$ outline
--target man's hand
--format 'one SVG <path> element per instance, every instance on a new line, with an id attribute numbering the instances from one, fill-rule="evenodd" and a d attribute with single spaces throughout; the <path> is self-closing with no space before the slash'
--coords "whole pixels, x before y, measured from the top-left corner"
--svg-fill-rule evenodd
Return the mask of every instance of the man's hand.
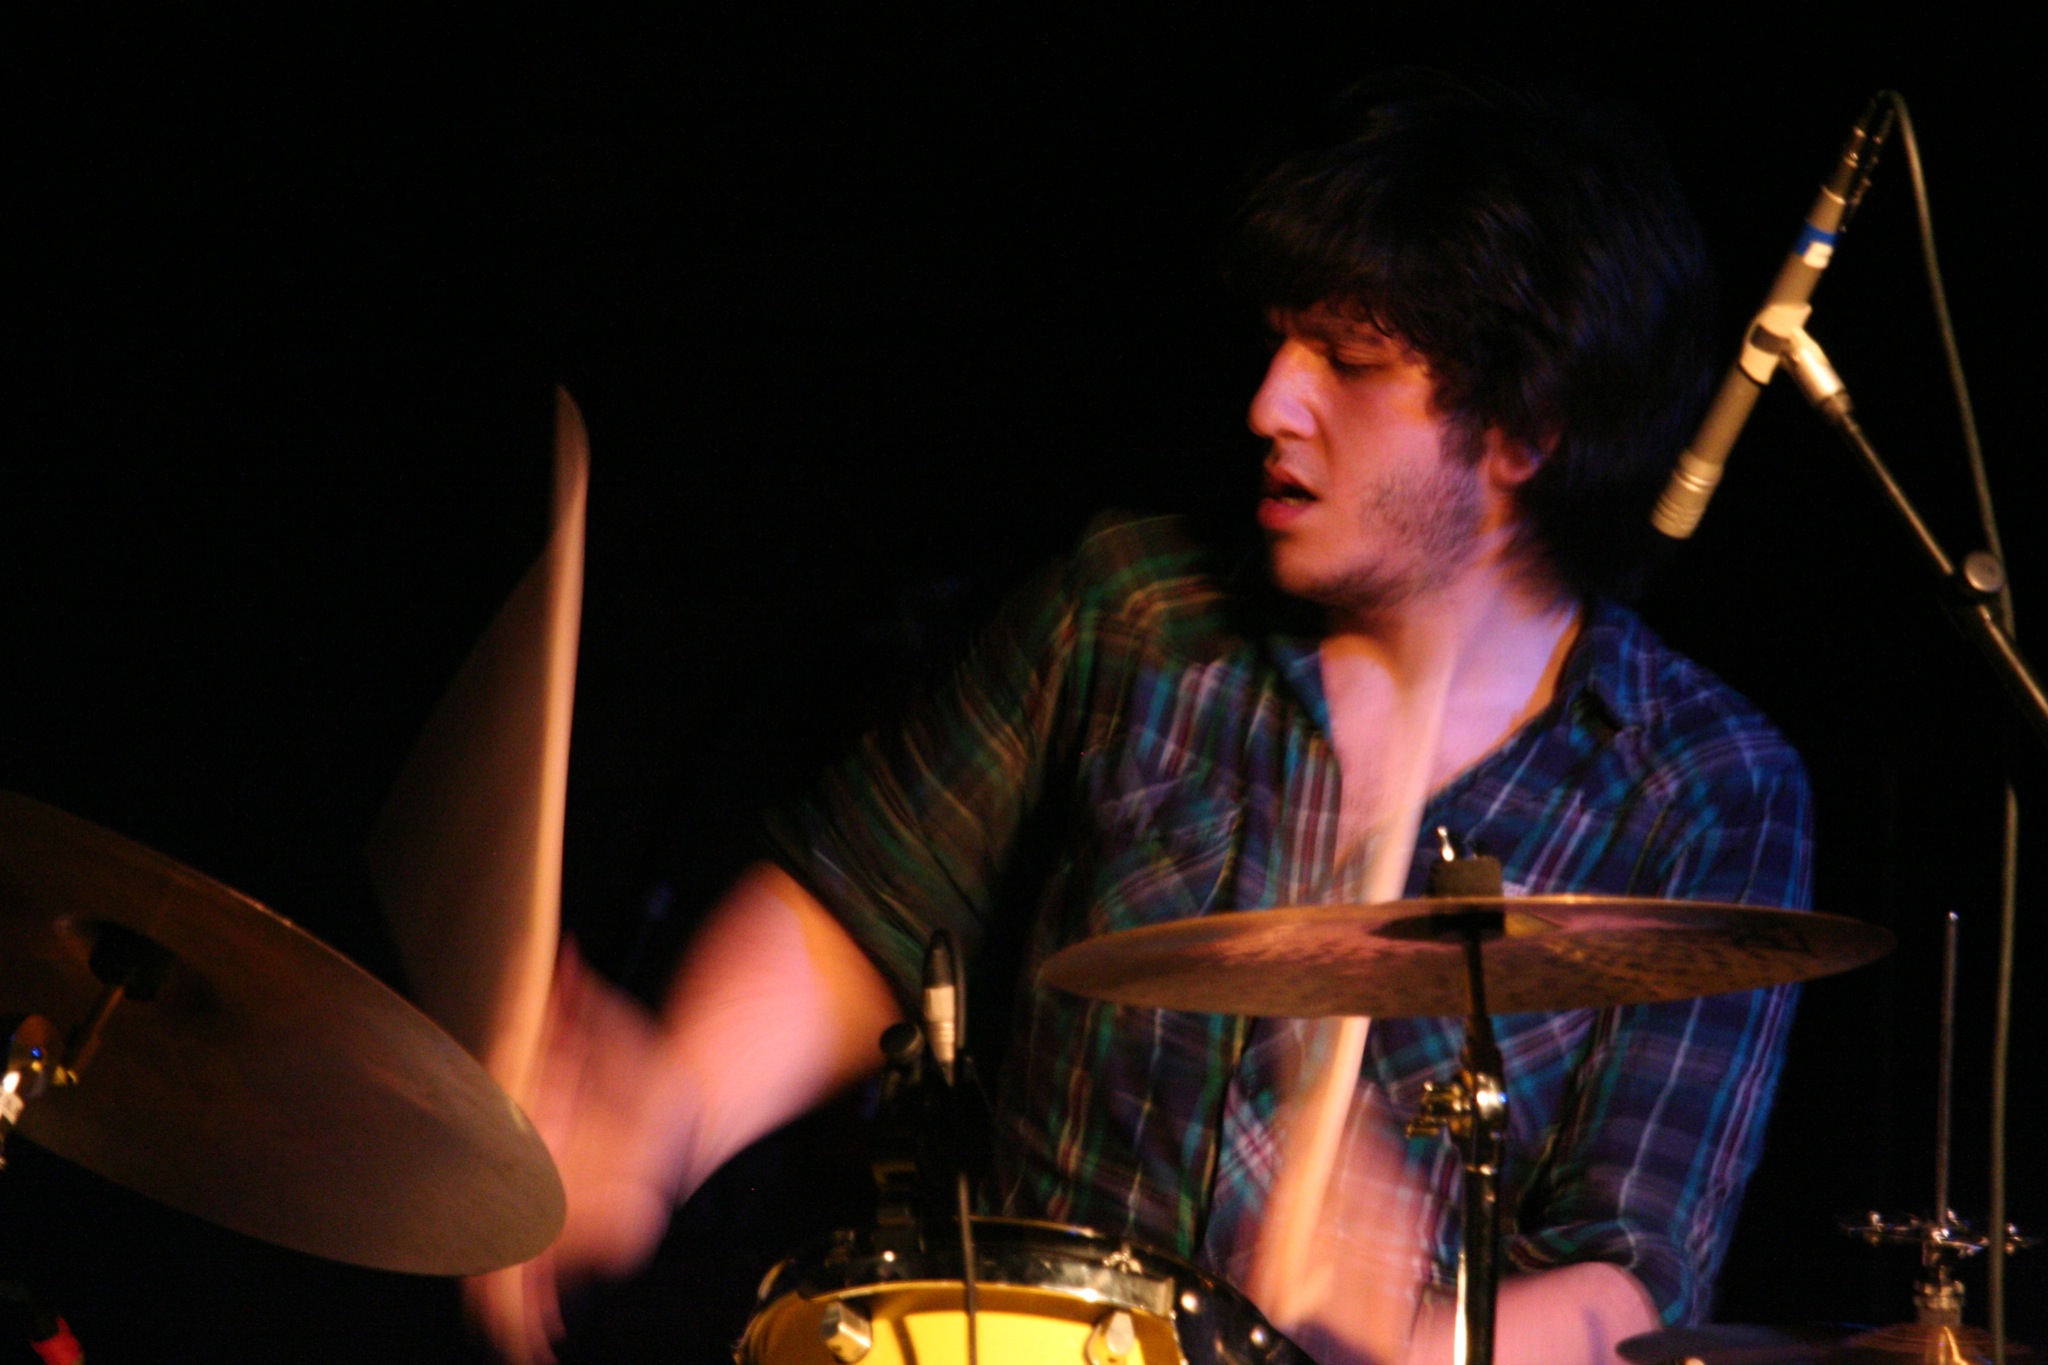
<path id="1" fill-rule="evenodd" d="M 591 971 L 568 942 L 557 964 L 536 1071 L 531 1117 L 553 1156 L 567 1195 L 567 1220 L 556 1241 L 534 1261 L 470 1280 L 465 1295 L 479 1325 L 506 1359 L 521 1364 L 553 1360 L 552 1344 L 562 1333 L 560 1293 L 593 1275 L 617 1276 L 630 1273 L 649 1260 L 664 1231 L 676 1198 L 673 1143 L 668 1141 L 655 1101 L 666 1087 L 659 1030 L 643 1008 Z"/>
<path id="2" fill-rule="evenodd" d="M 1403 1365 L 1429 1273 L 1437 1204 L 1433 1192 L 1419 1187 L 1409 1164 L 1402 1124 L 1377 1086 L 1361 1085 L 1353 1094 L 1335 1165 L 1315 1219 L 1313 1238 L 1305 1257 L 1306 1277 L 1292 1288 L 1303 1311 L 1289 1333 L 1307 1352 L 1327 1365 Z"/>
<path id="3" fill-rule="evenodd" d="M 561 1173 L 567 1197 L 566 1225 L 554 1245 L 534 1262 L 472 1280 L 466 1297 L 480 1326 L 509 1362 L 552 1361 L 552 1342 L 561 1338 L 560 1294 L 589 1277 L 626 1275 L 644 1265 L 659 1244 L 672 1209 L 732 1155 L 880 1065 L 877 1038 L 901 1013 L 882 976 L 831 914 L 783 871 L 763 865 L 747 872 L 714 910 L 683 959 L 658 1020 L 592 972 L 569 948 L 558 963 L 529 1111 Z"/>
<path id="4" fill-rule="evenodd" d="M 1340 1154 L 1316 1228 L 1305 1292 L 1313 1306 L 1289 1335 L 1323 1365 L 1450 1365 L 1457 1313 L 1452 1296 L 1428 1289 L 1431 1252 L 1440 1204 L 1408 1160 L 1404 1125 L 1376 1086 L 1362 1086 L 1353 1098 Z M 1661 1325 L 1654 1303 L 1639 1281 L 1619 1266 L 1595 1262 L 1503 1277 L 1496 1312 L 1496 1365 L 1619 1365 L 1615 1344 Z"/>

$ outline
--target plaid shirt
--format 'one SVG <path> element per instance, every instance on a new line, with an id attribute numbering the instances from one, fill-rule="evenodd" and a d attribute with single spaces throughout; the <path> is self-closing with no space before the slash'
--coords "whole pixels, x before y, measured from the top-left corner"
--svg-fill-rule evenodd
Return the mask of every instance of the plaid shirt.
<path id="1" fill-rule="evenodd" d="M 907 1002 L 916 1000 L 925 943 L 940 924 L 961 936 L 983 997 L 1015 978 L 1014 1023 L 996 1097 L 997 1208 L 1137 1237 L 1188 1258 L 1231 1245 L 1270 1181 L 1277 1030 L 1230 1016 L 1113 1007 L 1037 987 L 1036 968 L 1052 952 L 1077 938 L 1205 913 L 1348 898 L 1336 871 L 1339 771 L 1331 745 L 1312 620 L 1252 582 L 1172 519 L 1096 524 L 1072 557 L 1012 600 L 951 677 L 902 723 L 875 732 L 799 807 L 770 819 L 773 854 L 839 916 Z M 1511 893 L 1583 891 L 1804 906 L 1810 893 L 1808 789 L 1795 753 L 1743 699 L 1662 644 L 1626 609 L 1595 603 L 1548 710 L 1432 796 L 1422 828 L 1445 826 L 1502 862 Z M 1510 1263 L 1528 1269 L 1599 1258 L 1628 1267 L 1673 1322 L 1702 1319 L 1743 1184 L 1757 1160 L 1794 994 L 1784 989 L 1650 1006 L 1496 1019 L 1510 1091 L 1504 1198 Z M 1458 1019 L 1376 1020 L 1364 1069 L 1402 1114 L 1413 1109 L 1423 1083 L 1453 1076 L 1463 1028 Z M 1410 1142 L 1411 1184 L 1436 1204 L 1440 1275 L 1455 1259 L 1457 1160 L 1444 1138 Z M 1409 894 L 1422 890 L 1430 849 L 1417 847 Z"/>

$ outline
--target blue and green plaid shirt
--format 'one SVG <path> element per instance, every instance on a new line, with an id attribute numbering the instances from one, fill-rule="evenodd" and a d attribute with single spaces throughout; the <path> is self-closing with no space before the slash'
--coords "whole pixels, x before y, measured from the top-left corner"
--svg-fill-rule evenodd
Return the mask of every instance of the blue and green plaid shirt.
<path id="1" fill-rule="evenodd" d="M 878 730 L 799 807 L 770 819 L 773 854 L 840 917 L 907 1002 L 914 1001 L 929 933 L 944 924 L 966 944 L 982 1000 L 1017 982 L 996 1102 L 997 1209 L 1125 1234 L 1230 1269 L 1220 1252 L 1258 1211 L 1271 1173 L 1272 1032 L 1237 1017 L 1113 1007 L 1037 987 L 1036 969 L 1055 949 L 1082 937 L 1205 913 L 1350 898 L 1335 877 L 1339 790 L 1312 624 L 1173 519 L 1097 523 L 1073 556 L 1013 598 L 954 674 L 903 722 Z M 1444 826 L 1502 862 L 1510 893 L 1598 892 L 1804 907 L 1809 895 L 1810 802 L 1798 757 L 1758 713 L 1712 676 L 1666 648 L 1625 608 L 1594 604 L 1548 710 L 1432 797 L 1422 828 Z M 1609 1259 L 1637 1275 L 1672 1322 L 1702 1319 L 1744 1183 L 1757 1159 L 1794 999 L 1787 989 L 1659 1005 L 1496 1019 L 1509 1082 L 1508 1255 L 1520 1268 Z M 1376 1021 L 1365 1071 L 1405 1113 L 1426 1083 L 1453 1075 L 1463 1027 L 1456 1018 Z M 1443 1138 L 1411 1142 L 1412 1183 L 1436 1204 L 1440 1274 L 1455 1258 L 1457 1161 Z M 1409 894 L 1421 893 L 1430 849 L 1417 847 Z"/>

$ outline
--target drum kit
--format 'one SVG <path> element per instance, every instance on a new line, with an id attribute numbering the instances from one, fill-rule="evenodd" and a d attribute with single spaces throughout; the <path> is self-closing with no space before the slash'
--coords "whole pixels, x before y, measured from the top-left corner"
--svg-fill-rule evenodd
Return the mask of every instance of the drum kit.
<path id="1" fill-rule="evenodd" d="M 22 796 L 0 794 L 0 1019 L 11 1035 L 0 1099 L 0 1140 L 11 1131 L 139 1193 L 255 1238 L 353 1264 L 432 1275 L 469 1275 L 525 1261 L 547 1247 L 563 1223 L 564 1195 L 545 1146 L 520 1110 L 461 1047 L 398 995 L 265 907 L 129 840 Z M 1490 1206 L 1502 1076 L 1487 1052 L 1487 1014 L 1639 1003 L 1761 987 L 1848 970 L 1890 949 L 1887 931 L 1840 917 L 1721 905 L 1576 896 L 1486 897 L 1465 886 L 1461 894 L 1367 906 L 1316 906 L 1227 914 L 1105 936 L 1067 947 L 1043 969 L 1047 984 L 1117 1003 L 1252 1015 L 1469 1015 L 1468 1053 L 1437 1117 L 1467 1151 L 1467 1202 Z M 743 1365 L 1088 1362 L 1092 1365 L 1288 1365 L 1308 1359 L 1233 1289 L 1189 1265 L 1129 1240 L 1048 1224 L 953 1216 L 911 1199 L 892 1223 L 838 1235 L 770 1270 L 735 1357 Z M 1630 1361 L 1970 1360 L 1957 1331 L 1924 1325 L 1877 1337 L 1724 1328 L 1643 1338 L 1623 1352 Z M 1468 1265 L 1466 1319 L 1487 1331 L 1493 1267 Z M 918 1084 L 966 1087 L 969 1067 L 948 1057 Z M 916 1073 L 922 1038 L 894 1040 L 891 1069 Z"/>

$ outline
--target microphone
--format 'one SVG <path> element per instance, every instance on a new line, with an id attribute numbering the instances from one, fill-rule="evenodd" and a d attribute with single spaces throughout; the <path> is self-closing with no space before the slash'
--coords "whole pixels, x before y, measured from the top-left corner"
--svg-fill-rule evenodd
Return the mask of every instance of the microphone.
<path id="1" fill-rule="evenodd" d="M 1715 396 L 1693 442 L 1683 452 L 1651 519 L 1656 530 L 1679 541 L 1692 536 L 1718 483 L 1730 451 L 1793 335 L 1802 329 L 1811 311 L 1809 302 L 1841 234 L 1867 188 L 1880 149 L 1895 119 L 1888 92 L 1882 91 L 1872 98 L 1853 126 L 1758 314 L 1751 321 L 1740 352 Z"/>
<path id="2" fill-rule="evenodd" d="M 942 928 L 934 933 L 929 943 L 924 966 L 922 1004 L 924 1029 L 931 1056 L 948 1087 L 954 1083 L 962 1009 L 962 993 L 958 977 L 958 961 L 951 934 Z"/>
<path id="3" fill-rule="evenodd" d="M 965 1022 L 965 984 L 960 974 L 960 955 L 957 941 L 948 929 L 935 929 L 928 944 L 923 973 L 922 1013 L 931 1055 L 944 1081 L 947 1102 L 940 1106 L 939 1149 L 943 1163 L 951 1169 L 952 1216 L 957 1220 L 962 1269 L 962 1304 L 966 1325 L 967 1362 L 973 1365 L 979 1360 L 979 1304 L 970 1179 L 965 1153 L 967 1137 L 965 1087 L 956 1087 L 956 1063 Z"/>

